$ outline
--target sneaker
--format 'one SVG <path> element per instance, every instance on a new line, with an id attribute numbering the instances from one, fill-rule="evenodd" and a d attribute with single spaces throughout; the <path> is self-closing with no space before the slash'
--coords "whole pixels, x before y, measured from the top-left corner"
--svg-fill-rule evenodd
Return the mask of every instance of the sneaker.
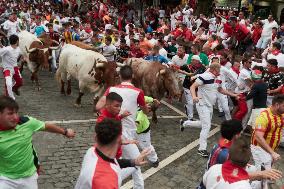
<path id="1" fill-rule="evenodd" d="M 159 166 L 159 161 L 158 158 L 156 162 L 150 162 L 150 166 L 156 168 Z"/>
<path id="2" fill-rule="evenodd" d="M 20 93 L 18 89 L 12 89 L 13 92 L 18 96 L 20 96 Z"/>
<path id="3" fill-rule="evenodd" d="M 219 112 L 219 113 L 218 117 L 222 117 L 226 115 L 225 114 L 224 112 Z"/>
<path id="4" fill-rule="evenodd" d="M 209 157 L 209 153 L 205 150 L 198 150 L 198 154 L 201 155 L 201 156 L 206 158 Z"/>
<path id="5" fill-rule="evenodd" d="M 180 119 L 179 124 L 180 122 L 180 131 L 183 132 L 184 130 L 184 128 L 183 123 L 184 123 L 183 119 Z"/>

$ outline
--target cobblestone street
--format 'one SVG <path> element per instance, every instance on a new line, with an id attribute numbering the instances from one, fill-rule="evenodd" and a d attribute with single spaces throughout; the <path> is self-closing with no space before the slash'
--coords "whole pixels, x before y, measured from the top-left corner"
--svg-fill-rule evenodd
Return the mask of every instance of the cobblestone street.
<path id="1" fill-rule="evenodd" d="M 78 93 L 78 88 L 77 83 L 73 79 L 71 96 L 62 96 L 53 74 L 43 70 L 39 74 L 42 90 L 37 91 L 29 79 L 30 75 L 26 68 L 23 73 L 24 81 L 24 85 L 21 89 L 21 96 L 16 97 L 20 105 L 20 114 L 27 115 L 46 121 L 55 121 L 60 126 L 74 129 L 76 133 L 76 137 L 72 140 L 59 135 L 43 132 L 39 132 L 34 135 L 33 142 L 39 156 L 42 167 L 42 171 L 39 177 L 39 189 L 73 189 L 79 174 L 83 157 L 87 149 L 93 145 L 93 136 L 96 116 L 92 113 L 92 95 L 88 94 L 84 95 L 82 99 L 82 108 L 77 108 L 73 105 Z M 145 189 L 192 189 L 196 187 L 200 181 L 204 170 L 207 159 L 201 158 L 197 153 L 197 148 L 193 147 L 189 152 L 174 161 L 146 179 L 145 182 Z M 159 110 L 157 115 L 162 116 L 157 125 L 152 125 L 152 142 L 158 154 L 160 162 L 168 157 L 199 138 L 200 129 L 186 129 L 181 133 L 179 129 L 179 120 L 184 116 L 177 111 L 163 104 Z M 284 171 L 284 151 L 283 148 L 278 150 L 283 158 L 273 166 Z M 219 132 L 211 137 L 210 136 L 208 150 L 212 147 L 219 137 Z M 274 189 L 278 189 L 284 185 L 284 178 L 272 186 Z M 175 101 L 172 105 L 179 110 L 183 112 L 183 104 Z M 213 122 L 218 125 L 223 120 L 214 114 Z M 1 73 L 0 84 L 2 93 L 4 81 Z M 143 172 L 151 168 L 147 167 L 143 167 Z M 212 129 L 217 128 L 212 125 Z"/>

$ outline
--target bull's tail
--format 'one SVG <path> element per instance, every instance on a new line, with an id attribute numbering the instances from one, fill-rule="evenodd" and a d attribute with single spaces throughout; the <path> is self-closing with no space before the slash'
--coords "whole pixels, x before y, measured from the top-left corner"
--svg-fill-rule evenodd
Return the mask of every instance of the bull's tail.
<path id="1" fill-rule="evenodd" d="M 60 67 L 59 67 L 56 72 L 55 77 L 55 78 L 57 81 L 59 86 L 60 86 L 62 78 L 61 77 L 61 71 Z"/>
<path id="2" fill-rule="evenodd" d="M 64 68 L 64 62 L 66 62 L 66 58 L 64 57 L 67 57 L 62 55 L 64 54 L 60 53 L 59 58 L 59 63 L 58 68 L 56 72 L 55 79 L 57 80 L 59 87 L 61 84 L 61 80 L 65 78 L 62 78 L 62 74 L 64 69 L 63 66 Z"/>

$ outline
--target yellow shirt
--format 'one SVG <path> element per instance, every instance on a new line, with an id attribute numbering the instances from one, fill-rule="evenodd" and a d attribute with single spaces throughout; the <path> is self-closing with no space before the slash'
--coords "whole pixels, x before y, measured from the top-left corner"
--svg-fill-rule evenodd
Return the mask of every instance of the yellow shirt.
<path id="1" fill-rule="evenodd" d="M 255 130 L 253 131 L 252 140 L 252 144 L 257 145 L 259 145 L 256 140 L 255 137 L 255 131 L 260 131 L 264 133 L 264 138 L 269 146 L 274 150 L 275 149 L 279 146 L 281 139 L 282 134 L 282 130 L 284 127 L 284 115 L 275 115 L 271 112 L 271 108 L 267 108 L 266 110 L 262 111 L 260 115 L 257 118 L 255 124 Z"/>

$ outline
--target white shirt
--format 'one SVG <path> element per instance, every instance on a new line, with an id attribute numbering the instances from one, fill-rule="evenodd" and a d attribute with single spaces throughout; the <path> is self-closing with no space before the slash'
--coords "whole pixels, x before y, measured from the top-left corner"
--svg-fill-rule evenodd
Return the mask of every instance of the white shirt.
<path id="1" fill-rule="evenodd" d="M 4 70 L 8 70 L 6 69 L 13 70 L 17 65 L 17 60 L 21 53 L 20 48 L 18 47 L 14 49 L 13 47 L 9 46 L 1 48 L 0 49 L 0 55 L 2 58 L 2 66 Z"/>
<path id="2" fill-rule="evenodd" d="M 151 45 L 153 46 L 157 44 L 157 40 L 153 38 L 149 40 L 148 40 Z"/>
<path id="3" fill-rule="evenodd" d="M 121 175 L 121 169 L 119 165 L 118 164 L 116 159 L 114 159 L 114 163 L 104 160 L 97 154 L 94 147 L 90 147 L 87 151 L 83 159 L 81 171 L 75 186 L 75 189 L 90 189 L 94 188 L 93 184 L 93 180 L 99 176 L 102 176 L 102 173 L 99 171 L 106 170 L 106 173 L 109 171 L 110 173 L 109 168 L 117 178 L 118 183 L 117 183 L 119 188 L 121 185 L 122 180 Z M 109 174 L 105 174 L 104 176 L 108 178 Z M 98 178 L 100 179 L 96 181 L 98 182 L 103 179 Z M 110 180 L 112 180 L 113 181 L 111 177 Z"/>
<path id="4" fill-rule="evenodd" d="M 246 92 L 250 90 L 246 83 L 246 79 L 252 78 L 251 77 L 251 71 L 244 68 L 242 69 L 241 69 L 238 79 L 237 83 L 238 87 L 236 88 L 236 92 L 242 93 L 240 92 Z"/>
<path id="5" fill-rule="evenodd" d="M 230 183 L 224 180 L 222 173 L 222 164 L 217 164 L 213 166 L 204 174 L 203 179 L 203 183 L 207 189 L 251 189 L 251 187 L 249 181 L 250 180 L 242 180 Z M 232 169 L 232 174 L 239 174 L 237 169 L 234 169 L 233 171 Z M 235 173 L 234 172 L 235 170 Z"/>
<path id="6" fill-rule="evenodd" d="M 224 66 L 221 66 L 220 73 L 220 77 L 222 81 L 222 88 L 226 89 L 226 81 L 230 80 L 235 82 L 236 84 L 237 82 L 237 78 L 235 77 L 234 76 L 230 70 Z"/>
<path id="7" fill-rule="evenodd" d="M 159 54 L 164 57 L 167 58 L 167 51 L 163 48 L 162 48 L 159 50 Z"/>
<path id="8" fill-rule="evenodd" d="M 284 54 L 282 53 L 277 54 L 279 55 L 268 54 L 267 56 L 267 60 L 272 59 L 276 59 L 278 63 L 278 67 L 284 67 Z"/>
<path id="9" fill-rule="evenodd" d="M 229 71 L 232 76 L 232 78 L 228 78 L 226 81 L 226 89 L 230 91 L 234 92 L 237 87 L 238 75 L 235 71 L 234 72 L 232 68 L 230 69 L 229 70 Z"/>
<path id="10" fill-rule="evenodd" d="M 189 56 L 188 54 L 185 54 L 183 58 L 181 58 L 177 55 L 173 56 L 171 63 L 172 64 L 179 66 L 181 66 L 187 63 L 187 60 Z"/>
<path id="11" fill-rule="evenodd" d="M 270 37 L 272 34 L 272 28 L 274 27 L 278 28 L 278 25 L 276 21 L 274 20 L 273 22 L 269 22 L 267 18 L 266 20 L 262 20 L 263 25 L 264 23 L 263 28 L 261 36 L 268 37 Z"/>
<path id="12" fill-rule="evenodd" d="M 221 85 L 222 81 L 221 81 L 220 77 L 216 78 L 217 77 L 210 72 L 204 72 L 204 73 L 199 75 L 195 82 L 199 85 L 198 90 L 198 97 L 200 97 L 199 102 L 197 102 L 201 105 L 205 105 L 210 107 L 214 107 L 213 106 L 216 102 L 218 90 L 218 88 L 222 86 Z"/>
<path id="13" fill-rule="evenodd" d="M 14 34 L 17 35 L 18 25 L 17 27 L 18 23 L 17 21 L 13 22 L 9 20 L 8 20 L 4 22 L 3 25 L 4 30 L 7 30 L 7 37 L 9 37 Z"/>
<path id="14" fill-rule="evenodd" d="M 111 87 L 106 91 L 105 96 L 109 93 L 111 92 L 115 92 L 121 96 L 123 100 L 121 108 L 121 113 L 122 113 L 127 110 L 131 113 L 131 115 L 124 118 L 122 120 L 123 131 L 122 132 L 124 136 L 128 139 L 133 137 L 133 130 L 136 135 L 136 125 L 135 123 L 138 106 L 145 106 L 144 93 L 142 90 L 135 87 L 130 83 L 126 82 L 122 82 L 121 84 L 113 87 Z"/>
<path id="15" fill-rule="evenodd" d="M 165 10 L 159 10 L 159 16 L 160 18 L 164 18 L 165 16 Z"/>
<path id="16" fill-rule="evenodd" d="M 104 44 L 102 53 L 108 61 L 114 61 L 114 56 L 116 52 L 116 47 L 114 45 L 110 44 L 111 45 L 106 46 L 108 45 L 105 45 Z"/>

